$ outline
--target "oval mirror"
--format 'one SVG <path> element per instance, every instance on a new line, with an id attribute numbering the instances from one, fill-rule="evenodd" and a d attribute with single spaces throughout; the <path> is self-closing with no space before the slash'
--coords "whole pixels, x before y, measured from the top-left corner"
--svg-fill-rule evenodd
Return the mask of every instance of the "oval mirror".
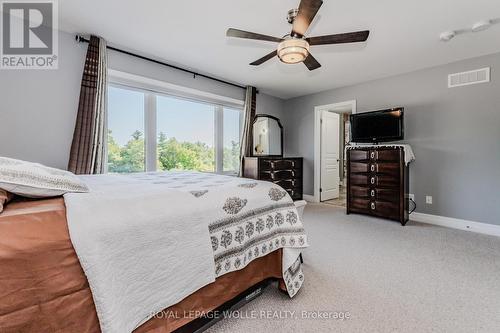
<path id="1" fill-rule="evenodd" d="M 255 116 L 253 124 L 253 156 L 283 156 L 283 128 L 278 118 L 269 115 L 259 114 Z"/>

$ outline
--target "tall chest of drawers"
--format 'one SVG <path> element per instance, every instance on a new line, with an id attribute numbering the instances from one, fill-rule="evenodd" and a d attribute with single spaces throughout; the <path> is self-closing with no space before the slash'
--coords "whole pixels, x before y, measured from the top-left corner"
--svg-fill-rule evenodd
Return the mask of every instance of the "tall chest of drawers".
<path id="1" fill-rule="evenodd" d="M 244 168 L 243 177 L 272 182 L 280 186 L 287 191 L 293 200 L 302 200 L 303 192 L 302 167 L 303 169 L 303 158 L 297 157 L 293 158 L 279 157 L 244 157 Z"/>
<path id="2" fill-rule="evenodd" d="M 403 148 L 399 147 L 390 147 L 376 148 L 365 147 L 361 148 L 355 148 L 347 150 L 347 161 L 348 165 L 347 172 L 347 213 L 355 213 L 366 214 L 398 221 L 404 226 L 409 218 L 408 208 L 409 208 L 408 192 L 409 186 L 409 167 L 405 165 L 404 152 Z"/>

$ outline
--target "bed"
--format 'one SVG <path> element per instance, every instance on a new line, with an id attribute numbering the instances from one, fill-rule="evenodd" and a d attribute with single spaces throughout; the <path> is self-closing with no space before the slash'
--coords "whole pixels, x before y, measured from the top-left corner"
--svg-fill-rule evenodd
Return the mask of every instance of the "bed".
<path id="1" fill-rule="evenodd" d="M 205 173 L 187 172 L 170 172 L 166 173 L 144 173 L 125 176 L 114 175 L 82 177 L 92 190 L 88 193 L 75 193 L 55 198 L 32 200 L 19 200 L 9 203 L 0 217 L 0 332 L 167 332 L 182 331 L 201 315 L 220 307 L 262 282 L 272 279 L 280 281 L 279 287 L 292 297 L 301 287 L 304 277 L 298 258 L 302 249 L 307 246 L 307 239 L 295 205 L 286 192 L 271 183 Z M 150 233 L 144 225 L 150 215 L 156 216 L 153 222 L 163 221 L 162 225 L 183 226 L 198 220 L 193 228 L 200 227 L 200 236 L 193 237 L 192 247 L 183 243 L 190 236 L 180 229 L 163 233 L 156 224 Z M 128 290 L 120 289 L 121 284 L 137 280 L 137 273 L 146 268 L 149 272 L 142 280 L 142 285 L 127 286 Z M 150 262 L 156 265 L 151 273 L 147 258 L 140 254 L 148 251 L 161 254 L 161 263 L 156 259 Z M 102 267 L 102 254 L 96 259 L 92 255 L 103 252 L 114 252 L 105 258 L 108 267 Z M 116 327 L 113 318 L 135 317 Z M 203 272 L 203 280 L 188 277 L 193 270 Z M 149 290 L 151 286 L 165 281 L 169 282 L 156 290 Z M 116 212 L 118 206 L 121 214 L 113 213 L 111 219 L 119 222 L 110 222 L 110 212 Z M 133 294 L 140 288 L 148 289 L 145 293 Z M 150 212 L 145 219 L 138 210 Z M 190 284 L 178 285 L 179 280 L 187 280 Z M 121 302 L 117 305 L 108 302 L 117 298 Z M 168 242 L 161 249 L 156 246 L 163 241 Z M 153 237 L 152 245 L 143 240 Z M 161 303 L 153 302 L 157 294 Z M 198 260 L 204 264 L 191 265 Z M 174 244 L 172 239 L 183 240 Z M 121 228 L 131 231 L 121 233 Z"/>

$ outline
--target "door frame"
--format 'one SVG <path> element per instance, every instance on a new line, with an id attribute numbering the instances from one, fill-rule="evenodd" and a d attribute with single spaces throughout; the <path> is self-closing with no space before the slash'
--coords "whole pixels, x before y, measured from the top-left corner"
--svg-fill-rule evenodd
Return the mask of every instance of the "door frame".
<path id="1" fill-rule="evenodd" d="M 314 181 L 313 194 L 312 198 L 310 198 L 312 202 L 320 202 L 320 187 L 321 165 L 321 123 L 320 123 L 322 111 L 331 111 L 335 109 L 344 109 L 351 108 L 351 114 L 355 114 L 357 111 L 356 104 L 356 100 L 350 100 L 331 104 L 316 106 L 314 109 Z M 338 113 L 344 113 L 343 111 Z"/>

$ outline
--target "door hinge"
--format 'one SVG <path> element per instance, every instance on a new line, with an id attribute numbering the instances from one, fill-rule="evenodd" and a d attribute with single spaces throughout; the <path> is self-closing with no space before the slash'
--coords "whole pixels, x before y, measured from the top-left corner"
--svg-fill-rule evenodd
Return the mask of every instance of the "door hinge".
<path id="1" fill-rule="evenodd" d="M 322 192 L 322 188 L 320 188 L 320 194 Z"/>

